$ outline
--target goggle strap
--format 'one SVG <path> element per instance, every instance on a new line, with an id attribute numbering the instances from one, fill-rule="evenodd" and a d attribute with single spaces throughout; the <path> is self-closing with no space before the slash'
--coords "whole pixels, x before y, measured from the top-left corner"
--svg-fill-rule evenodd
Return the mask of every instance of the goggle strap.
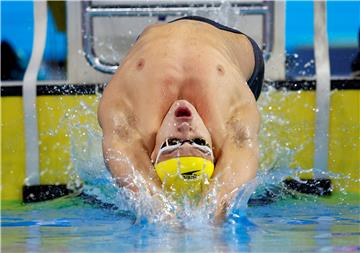
<path id="1" fill-rule="evenodd" d="M 155 161 L 155 165 L 157 164 L 161 154 L 164 152 L 175 149 L 179 148 L 183 143 L 179 142 L 178 144 L 174 145 L 168 145 L 163 148 L 160 149 L 158 153 Z M 199 145 L 193 142 L 191 145 L 211 155 L 212 162 L 213 160 L 214 162 L 214 158 L 212 150 L 208 146 L 204 145 Z"/>
<path id="2" fill-rule="evenodd" d="M 157 164 L 161 154 L 166 151 L 170 150 L 175 149 L 181 146 L 181 143 L 179 143 L 175 145 L 168 145 L 163 148 L 160 149 L 157 155 L 155 162 L 155 164 Z"/>

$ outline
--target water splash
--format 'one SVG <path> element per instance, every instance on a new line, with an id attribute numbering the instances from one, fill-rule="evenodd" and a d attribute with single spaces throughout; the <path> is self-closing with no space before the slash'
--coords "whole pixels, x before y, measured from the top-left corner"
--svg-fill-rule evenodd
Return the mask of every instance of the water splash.
<path id="1" fill-rule="evenodd" d="M 191 227 L 211 222 L 216 206 L 215 196 L 218 186 L 210 193 L 201 205 L 193 205 L 192 201 L 183 198 L 182 204 L 163 193 L 159 193 L 152 195 L 142 186 L 146 185 L 145 181 L 126 157 L 118 153 L 114 159 L 121 159 L 133 168 L 131 179 L 139 188 L 139 192 L 136 194 L 117 185 L 116 181 L 106 167 L 103 160 L 101 144 L 102 140 L 102 133 L 100 128 L 93 122 L 80 122 L 77 117 L 73 116 L 78 114 L 95 116 L 93 112 L 93 106 L 82 102 L 79 106 L 72 108 L 66 117 L 67 123 L 71 125 L 70 129 L 71 149 L 72 162 L 74 166 L 74 172 L 72 185 L 78 187 L 82 181 L 83 189 L 83 193 L 96 199 L 104 203 L 110 204 L 118 210 L 125 210 L 134 213 L 137 218 L 137 222 L 143 222 L 160 223 L 158 222 L 185 227 Z M 241 202 L 241 208 L 245 207 L 247 200 L 238 201 L 237 209 Z M 248 198 L 250 197 L 248 189 L 247 192 Z"/>
<path id="2" fill-rule="evenodd" d="M 274 103 L 273 93 L 277 92 L 274 87 L 269 86 L 267 92 L 263 92 L 259 104 L 259 110 L 262 116 L 261 130 L 259 135 L 260 151 L 260 170 L 263 171 L 272 170 L 275 168 L 287 168 L 293 160 L 295 152 L 300 150 L 303 148 L 304 144 L 297 147 L 297 149 L 290 148 L 287 141 L 284 145 L 281 141 L 280 135 L 284 135 L 282 131 L 273 131 L 282 129 L 285 131 L 292 127 L 289 120 L 278 116 L 277 111 L 281 110 L 281 108 L 273 108 L 275 104 L 280 104 L 285 101 L 290 93 L 284 93 L 280 100 Z"/>

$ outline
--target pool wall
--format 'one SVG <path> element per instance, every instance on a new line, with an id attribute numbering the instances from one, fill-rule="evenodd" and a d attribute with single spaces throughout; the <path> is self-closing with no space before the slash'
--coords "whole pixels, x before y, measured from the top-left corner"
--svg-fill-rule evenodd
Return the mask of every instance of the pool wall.
<path id="1" fill-rule="evenodd" d="M 74 126 L 70 119 L 77 124 L 86 123 L 96 124 L 96 113 L 98 100 L 102 89 L 101 85 L 75 85 L 64 84 L 58 85 L 42 84 L 37 87 L 37 103 L 40 155 L 40 184 L 65 184 L 69 181 L 74 167 L 71 158 L 71 151 L 70 136 Z M 264 91 L 258 102 L 261 109 L 262 117 L 266 118 L 268 114 L 287 123 L 282 124 L 269 120 L 263 120 L 262 128 L 266 128 L 266 132 L 271 134 L 270 139 L 275 140 L 280 145 L 295 151 L 294 155 L 289 168 L 313 169 L 314 153 L 315 105 L 315 81 L 279 81 L 272 84 L 276 88 L 269 91 Z M 359 176 L 360 166 L 360 80 L 332 80 L 332 85 L 329 134 L 329 150 L 328 169 L 331 173 L 346 175 L 333 180 L 334 190 L 337 191 L 341 188 L 349 192 L 360 193 Z M 2 182 L 1 193 L 1 200 L 22 200 L 22 188 L 26 181 L 25 160 L 24 116 L 23 111 L 22 86 L 1 86 L 1 107 L 2 123 L 1 134 L 2 138 L 1 147 L 1 178 Z M 312 171 L 298 175 L 302 178 L 313 178 Z M 262 161 L 271 160 L 270 154 L 265 152 Z M 263 145 L 271 145 L 265 137 Z M 75 109 L 86 106 L 88 111 Z M 265 147 L 267 151 L 272 147 Z"/>

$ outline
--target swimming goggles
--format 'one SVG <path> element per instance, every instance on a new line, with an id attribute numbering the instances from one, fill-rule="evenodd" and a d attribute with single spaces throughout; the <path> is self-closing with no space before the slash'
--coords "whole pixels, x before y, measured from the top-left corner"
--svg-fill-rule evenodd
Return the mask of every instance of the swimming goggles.
<path id="1" fill-rule="evenodd" d="M 161 146 L 156 159 L 155 164 L 157 164 L 160 156 L 162 153 L 166 153 L 171 152 L 177 149 L 183 145 L 184 143 L 188 143 L 195 148 L 196 148 L 203 152 L 203 153 L 208 154 L 211 156 L 212 161 L 214 160 L 213 158 L 213 154 L 212 150 L 210 146 L 205 139 L 197 137 L 197 138 L 192 139 L 190 140 L 186 140 L 188 139 L 183 140 L 176 138 L 170 138 L 166 139 L 164 143 Z"/>

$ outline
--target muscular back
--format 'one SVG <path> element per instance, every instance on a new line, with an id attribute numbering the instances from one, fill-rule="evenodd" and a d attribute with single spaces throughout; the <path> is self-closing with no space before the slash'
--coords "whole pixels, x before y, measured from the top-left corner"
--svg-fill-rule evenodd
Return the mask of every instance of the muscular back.
<path id="1" fill-rule="evenodd" d="M 244 122 L 247 128 L 247 124 L 258 126 L 258 118 L 246 122 L 250 118 L 248 114 L 257 114 L 255 100 L 245 81 L 251 76 L 254 66 L 254 58 L 251 44 L 245 36 L 220 30 L 206 23 L 189 20 L 183 20 L 168 24 L 155 25 L 146 29 L 132 48 L 104 92 L 99 109 L 99 120 L 106 136 L 106 131 L 116 131 L 117 128 L 121 129 L 119 135 L 125 142 L 132 138 L 140 138 L 149 154 L 154 147 L 156 133 L 162 121 L 170 106 L 175 100 L 184 99 L 194 105 L 212 136 L 214 148 L 219 150 L 228 134 L 236 135 L 239 128 L 239 122 Z"/>

